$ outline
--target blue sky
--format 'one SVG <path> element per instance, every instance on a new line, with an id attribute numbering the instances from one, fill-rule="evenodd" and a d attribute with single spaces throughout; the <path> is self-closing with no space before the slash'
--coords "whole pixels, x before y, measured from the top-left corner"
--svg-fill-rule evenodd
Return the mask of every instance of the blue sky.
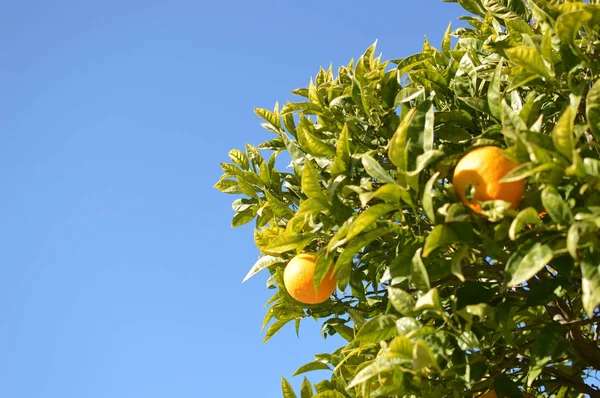
<path id="1" fill-rule="evenodd" d="M 295 368 L 311 360 L 313 353 L 331 351 L 341 343 L 335 339 L 321 340 L 317 323 L 305 321 L 299 340 L 288 327 L 263 346 L 260 328 L 265 311 L 263 305 L 272 292 L 265 288 L 266 275 L 260 274 L 244 284 L 240 282 L 258 255 L 252 240 L 252 226 L 230 229 L 232 198 L 212 189 L 230 149 L 269 140 L 271 133 L 261 129 L 252 109 L 290 100 L 292 88 L 305 87 L 321 66 L 346 64 L 352 57 L 357 58 L 375 39 L 385 59 L 404 57 L 420 50 L 425 33 L 437 47 L 448 23 L 463 14 L 457 5 L 436 0 L 359 2 L 338 0 L 293 2 L 258 0 L 221 2 L 130 0 L 96 2 L 22 0 L 2 3 L 0 15 L 0 179 L 2 186 L 0 201 L 0 357 L 0 396 L 15 398 L 279 397 L 281 376 L 289 379 Z M 315 382 L 328 375 L 316 372 L 308 377 Z M 298 387 L 300 376 L 290 380 Z"/>

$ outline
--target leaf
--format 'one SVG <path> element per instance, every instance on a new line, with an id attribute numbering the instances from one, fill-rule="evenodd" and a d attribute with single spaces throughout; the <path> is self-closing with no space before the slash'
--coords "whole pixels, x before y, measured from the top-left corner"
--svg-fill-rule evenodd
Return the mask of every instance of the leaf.
<path id="1" fill-rule="evenodd" d="M 513 255 L 507 264 L 506 270 L 507 274 L 510 278 L 507 284 L 508 287 L 515 287 L 529 280 L 546 266 L 553 259 L 553 251 L 549 246 L 538 243 L 535 243 L 527 253 L 519 260 L 517 258 L 523 254 L 518 252 Z"/>
<path id="2" fill-rule="evenodd" d="M 402 358 L 393 358 L 380 356 L 378 357 L 368 365 L 361 369 L 354 377 L 347 388 L 351 388 L 368 381 L 380 374 L 402 369 L 401 366 L 410 362 L 410 360 Z"/>
<path id="3" fill-rule="evenodd" d="M 541 54 L 534 47 L 522 46 L 518 46 L 504 50 L 511 61 L 523 68 L 531 72 L 546 78 L 550 78 L 550 74 L 543 61 Z"/>
<path id="4" fill-rule="evenodd" d="M 565 225 L 570 225 L 574 219 L 572 212 L 568 205 L 553 186 L 547 186 L 542 192 L 541 197 L 542 203 L 546 211 L 553 221 Z"/>
<path id="5" fill-rule="evenodd" d="M 574 119 L 572 116 L 571 109 L 569 106 L 564 112 L 554 127 L 552 134 L 552 140 L 556 149 L 562 154 L 569 159 L 571 159 L 574 146 L 574 137 L 573 133 L 574 129 Z"/>
<path id="6" fill-rule="evenodd" d="M 313 389 L 311 384 L 309 380 L 305 377 L 304 378 L 301 387 L 301 398 L 312 398 L 313 394 Z"/>
<path id="7" fill-rule="evenodd" d="M 440 303 L 439 293 L 436 287 L 435 288 L 430 289 L 426 294 L 418 298 L 415 307 L 415 311 L 421 311 L 427 309 L 438 311 L 442 311 L 442 307 Z"/>
<path id="8" fill-rule="evenodd" d="M 334 273 L 350 265 L 356 253 L 361 249 L 375 240 L 393 231 L 393 230 L 387 227 L 380 227 L 357 237 L 350 242 L 344 249 L 335 264 Z"/>
<path id="9" fill-rule="evenodd" d="M 500 397 L 511 398 L 522 398 L 523 396 L 521 392 L 516 383 L 511 380 L 508 376 L 504 375 L 500 375 L 494 378 L 494 388 L 496 395 Z"/>
<path id="10" fill-rule="evenodd" d="M 410 101 L 415 99 L 419 97 L 424 94 L 425 90 L 420 88 L 408 87 L 399 91 L 396 97 L 394 102 L 396 106 Z"/>
<path id="11" fill-rule="evenodd" d="M 302 174 L 301 185 L 302 192 L 309 198 L 313 198 L 327 200 L 321 189 L 319 182 L 320 175 L 315 169 L 310 161 L 306 161 L 304 165 L 304 169 Z"/>
<path id="12" fill-rule="evenodd" d="M 440 174 L 439 172 L 436 172 L 428 181 L 424 186 L 423 195 L 421 203 L 424 211 L 428 218 L 432 223 L 435 223 L 435 211 L 433 207 L 433 186 L 438 179 Z"/>
<path id="13" fill-rule="evenodd" d="M 372 200 L 376 198 L 388 203 L 398 206 L 400 205 L 400 199 L 405 196 L 410 194 L 400 188 L 397 184 L 390 184 L 392 183 L 381 186 L 374 192 L 365 192 L 359 195 L 359 198 L 361 202 L 361 206 L 366 207 L 368 203 Z"/>
<path id="14" fill-rule="evenodd" d="M 235 149 L 234 149 L 229 152 L 229 156 L 233 162 L 239 166 L 244 170 L 249 170 L 249 162 L 247 156 L 242 151 Z"/>
<path id="15" fill-rule="evenodd" d="M 313 397 L 314 398 L 345 398 L 347 397 L 343 394 L 337 391 L 333 390 L 327 390 L 329 391 L 324 391 L 320 392 Z"/>
<path id="16" fill-rule="evenodd" d="M 315 136 L 310 131 L 314 128 L 308 118 L 301 118 L 297 129 L 298 137 L 298 141 L 302 149 L 313 156 L 320 157 L 331 156 L 335 155 L 335 149 L 331 146 Z"/>
<path id="17" fill-rule="evenodd" d="M 436 226 L 427 237 L 425 243 L 423 251 L 423 257 L 427 257 L 432 251 L 440 247 L 457 241 L 458 239 L 454 231 L 446 225 L 442 224 Z"/>
<path id="18" fill-rule="evenodd" d="M 359 215 L 352 223 L 345 238 L 346 242 L 352 239 L 359 234 L 366 228 L 376 221 L 381 217 L 386 214 L 390 212 L 399 209 L 397 205 L 383 203 L 372 206 Z"/>
<path id="19" fill-rule="evenodd" d="M 566 244 L 568 250 L 570 254 L 574 259 L 578 259 L 578 247 L 582 238 L 588 237 L 588 235 L 592 235 L 596 230 L 595 225 L 591 223 L 585 222 L 577 222 L 572 224 L 568 231 L 567 235 Z"/>
<path id="20" fill-rule="evenodd" d="M 280 254 L 288 251 L 295 250 L 301 250 L 309 243 L 315 238 L 315 234 L 308 233 L 284 232 L 272 239 L 267 248 L 267 252 Z"/>
<path id="21" fill-rule="evenodd" d="M 586 99 L 586 114 L 588 123 L 591 131 L 596 141 L 600 141 L 600 79 L 595 82 L 595 83 L 588 93 Z"/>
<path id="22" fill-rule="evenodd" d="M 598 178 L 600 178 L 600 161 L 596 159 L 586 157 L 583 161 L 583 166 L 585 171 L 587 175 Z"/>
<path id="23" fill-rule="evenodd" d="M 279 118 L 277 114 L 273 112 L 266 109 L 260 108 L 254 108 L 254 110 L 255 114 L 273 126 L 281 130 L 281 126 Z"/>
<path id="24" fill-rule="evenodd" d="M 317 105 L 310 102 L 289 102 L 281 109 L 281 116 L 285 116 L 287 114 L 294 112 L 300 112 L 303 114 L 318 114 L 322 111 L 321 107 Z"/>
<path id="25" fill-rule="evenodd" d="M 581 25 L 590 20 L 594 16 L 589 12 L 583 9 L 570 12 L 563 13 L 556 19 L 556 32 L 560 39 L 568 44 L 575 46 L 574 40 L 578 30 L 580 29 Z"/>
<path id="26" fill-rule="evenodd" d="M 297 398 L 290 383 L 284 378 L 282 378 L 282 388 L 283 398 Z"/>
<path id="27" fill-rule="evenodd" d="M 391 62 L 397 64 L 397 68 L 399 72 L 398 72 L 400 76 L 405 73 L 409 70 L 429 59 L 433 56 L 432 55 L 423 53 L 419 53 L 407 57 L 402 59 L 391 60 Z"/>
<path id="28" fill-rule="evenodd" d="M 253 209 L 249 209 L 241 212 L 238 212 L 234 215 L 232 219 L 231 226 L 232 228 L 241 226 L 251 221 L 255 218 L 256 214 L 256 210 L 254 207 Z"/>
<path id="29" fill-rule="evenodd" d="M 408 129 L 416 113 L 416 108 L 412 108 L 402 120 L 396 130 L 389 144 L 388 151 L 388 157 L 393 164 L 401 169 L 406 170 L 406 159 L 405 152 L 407 140 Z"/>
<path id="30" fill-rule="evenodd" d="M 290 319 L 286 319 L 282 320 L 279 320 L 273 323 L 268 329 L 264 338 L 263 343 L 265 343 L 279 331 L 283 326 L 289 322 L 290 322 Z"/>
<path id="31" fill-rule="evenodd" d="M 396 182 L 392 176 L 372 157 L 364 153 L 361 160 L 366 172 L 372 177 L 384 183 L 395 184 Z"/>
<path id="32" fill-rule="evenodd" d="M 396 324 L 396 317 L 391 315 L 378 315 L 370 320 L 361 327 L 356 335 L 355 340 L 370 343 L 378 343 L 381 341 L 389 339 L 395 334 Z"/>
<path id="33" fill-rule="evenodd" d="M 314 360 L 298 368 L 293 374 L 294 377 L 301 374 L 313 371 L 322 370 L 331 370 L 331 368 L 326 364 L 320 360 Z"/>
<path id="34" fill-rule="evenodd" d="M 224 193 L 233 194 L 237 194 L 241 193 L 241 191 L 236 180 L 226 179 L 220 179 L 213 187 Z"/>
<path id="35" fill-rule="evenodd" d="M 549 363 L 555 352 L 561 343 L 562 339 L 562 333 L 560 324 L 556 322 L 552 322 L 544 327 L 535 340 L 534 344 L 531 351 L 530 362 L 530 367 L 528 375 L 527 384 L 530 387 L 538 376 L 540 375 L 545 365 Z"/>
<path id="36" fill-rule="evenodd" d="M 482 16 L 485 16 L 486 13 L 482 5 L 479 0 L 457 0 L 460 5 L 466 10 L 474 14 Z"/>
<path id="37" fill-rule="evenodd" d="M 395 288 L 390 286 L 388 289 L 388 297 L 392 305 L 400 314 L 405 315 L 409 315 L 414 312 L 415 300 L 410 294 L 399 288 Z"/>
<path id="38" fill-rule="evenodd" d="M 296 169 L 300 172 L 302 171 L 305 158 L 305 154 L 301 148 L 299 147 L 297 142 L 290 139 L 286 133 L 282 133 L 281 136 L 283 142 L 289 154 L 292 159 L 292 163 L 295 169 Z"/>
<path id="39" fill-rule="evenodd" d="M 410 317 L 402 317 L 396 321 L 396 331 L 397 336 L 404 336 L 409 337 L 420 330 L 422 328 L 422 324 L 414 318 Z"/>
<path id="40" fill-rule="evenodd" d="M 581 262 L 582 282 L 582 300 L 584 309 L 589 317 L 592 317 L 595 309 L 600 303 L 600 267 L 599 262 L 594 260 L 591 255 L 588 254 Z"/>
<path id="41" fill-rule="evenodd" d="M 540 165 L 536 163 L 532 162 L 528 162 L 521 164 L 504 175 L 504 176 L 500 181 L 501 183 L 505 183 L 517 181 L 525 179 L 533 175 L 552 169 L 552 168 L 556 166 L 552 163 L 544 163 Z"/>
<path id="42" fill-rule="evenodd" d="M 484 113 L 490 113 L 489 107 L 487 102 L 485 99 L 470 97 L 456 97 L 459 99 L 469 106 L 477 111 Z"/>
<path id="43" fill-rule="evenodd" d="M 437 150 L 429 150 L 424 153 L 416 157 L 416 166 L 415 170 L 406 172 L 409 176 L 413 176 L 417 175 L 423 171 L 427 167 L 431 164 L 445 156 L 444 152 Z"/>
<path id="44" fill-rule="evenodd" d="M 533 224 L 540 224 L 541 222 L 539 215 L 537 210 L 531 207 L 529 207 L 519 212 L 512 222 L 509 229 L 508 235 L 511 240 L 516 240 L 518 232 L 522 230 L 526 225 Z"/>
<path id="45" fill-rule="evenodd" d="M 419 339 L 416 343 L 413 348 L 413 368 L 416 370 L 420 370 L 427 367 L 433 367 L 440 370 L 438 366 L 432 351 L 425 341 Z"/>
<path id="46" fill-rule="evenodd" d="M 334 178 L 339 175 L 344 174 L 347 170 L 350 159 L 349 142 L 349 132 L 347 124 L 344 124 L 342 131 L 336 145 L 336 154 L 334 158 L 334 162 L 331 169 L 331 176 Z"/>
<path id="47" fill-rule="evenodd" d="M 418 248 L 412 259 L 411 276 L 412 283 L 420 290 L 427 290 L 431 288 L 429 276 L 422 259 L 421 254 L 422 248 Z"/>
<path id="48" fill-rule="evenodd" d="M 238 182 L 238 186 L 241 192 L 249 197 L 254 198 L 258 197 L 252 185 L 248 182 L 242 177 L 238 175 L 237 180 Z"/>
<path id="49" fill-rule="evenodd" d="M 294 212 L 284 203 L 280 200 L 274 196 L 268 191 L 265 191 L 265 195 L 270 207 L 277 216 L 284 218 L 291 218 L 294 216 Z"/>
<path id="50" fill-rule="evenodd" d="M 500 119 L 501 115 L 500 113 L 501 111 L 501 96 L 500 89 L 501 91 L 502 64 L 502 60 L 500 60 L 497 65 L 488 89 L 487 98 L 489 110 L 491 115 L 497 119 Z"/>
<path id="51" fill-rule="evenodd" d="M 452 23 L 450 22 L 446 30 L 441 44 L 442 52 L 447 56 L 449 56 L 451 48 L 451 41 Z"/>
<path id="52" fill-rule="evenodd" d="M 408 360 L 412 360 L 413 353 L 413 349 L 414 345 L 410 339 L 404 336 L 396 336 L 390 343 L 386 351 L 385 355 L 386 357 L 407 359 Z"/>
<path id="53" fill-rule="evenodd" d="M 284 258 L 267 255 L 263 256 L 257 260 L 245 277 L 242 282 L 243 283 L 262 270 L 276 264 L 285 262 Z"/>

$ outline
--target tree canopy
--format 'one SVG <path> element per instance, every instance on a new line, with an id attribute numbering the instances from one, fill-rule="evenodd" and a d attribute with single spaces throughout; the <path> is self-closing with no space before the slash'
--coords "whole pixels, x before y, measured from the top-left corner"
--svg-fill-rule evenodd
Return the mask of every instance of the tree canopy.
<path id="1" fill-rule="evenodd" d="M 600 391 L 589 381 L 600 368 L 599 332 L 600 274 L 600 7 L 598 1 L 528 0 L 455 0 L 466 10 L 466 27 L 448 28 L 438 49 L 426 40 L 420 53 L 384 62 L 372 44 L 359 59 L 336 69 L 321 69 L 306 87 L 293 90 L 299 101 L 255 111 L 274 138 L 229 153 L 232 163 L 221 163 L 224 173 L 215 188 L 234 195 L 232 227 L 255 222 L 254 241 L 261 254 L 246 278 L 262 270 L 271 274 L 266 285 L 274 291 L 264 321 L 267 340 L 288 323 L 298 328 L 305 317 L 323 320 L 323 336 L 338 334 L 347 343 L 330 354 L 318 354 L 314 361 L 298 367 L 296 375 L 320 369 L 331 369 L 331 378 L 312 385 L 305 377 L 300 397 L 467 397 L 493 390 L 500 397 L 537 397 L 600 397 Z M 503 155 L 519 165 L 504 175 L 501 183 L 524 181 L 526 190 L 517 209 L 502 200 L 483 201 L 478 212 L 463 204 L 453 186 L 453 171 L 460 158 L 481 145 L 503 148 Z M 291 258 L 305 251 L 318 255 L 313 282 L 317 288 L 333 262 L 338 290 L 322 304 L 304 305 L 290 297 L 283 282 L 283 270 Z M 291 161 L 288 169 L 276 170 L 276 157 L 285 152 Z M 283 397 L 298 396 L 283 378 Z"/>

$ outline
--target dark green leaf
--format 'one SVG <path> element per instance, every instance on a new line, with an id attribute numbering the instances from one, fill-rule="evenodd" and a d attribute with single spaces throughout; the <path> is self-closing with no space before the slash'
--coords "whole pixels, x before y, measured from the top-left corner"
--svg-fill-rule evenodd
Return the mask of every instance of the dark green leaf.
<path id="1" fill-rule="evenodd" d="M 517 235 L 526 225 L 535 224 L 540 224 L 541 220 L 537 210 L 531 207 L 529 207 L 519 212 L 512 222 L 510 226 L 508 234 L 510 239 L 514 241 L 517 237 Z"/>
<path id="2" fill-rule="evenodd" d="M 589 317 L 592 317 L 595 309 L 600 303 L 600 267 L 597 256 L 594 258 L 589 254 L 581 261 L 582 283 L 582 290 L 583 294 L 582 299 L 584 309 Z"/>
<path id="3" fill-rule="evenodd" d="M 283 398 L 297 398 L 290 383 L 284 378 L 282 378 L 282 388 Z"/>
<path id="4" fill-rule="evenodd" d="M 311 384 L 309 380 L 305 377 L 304 378 L 301 387 L 301 398 L 312 398 L 313 394 L 313 389 Z"/>
<path id="5" fill-rule="evenodd" d="M 560 324 L 556 322 L 552 322 L 544 327 L 535 340 L 534 344 L 531 351 L 530 362 L 530 369 L 528 374 L 527 385 L 531 386 L 535 380 L 541 373 L 543 369 L 550 361 L 561 342 L 563 333 L 562 333 Z"/>
<path id="6" fill-rule="evenodd" d="M 440 172 L 436 172 L 428 181 L 425 185 L 423 192 L 422 203 L 423 208 L 425 212 L 430 221 L 435 224 L 435 211 L 433 205 L 433 186 L 436 182 L 439 177 Z"/>
<path id="7" fill-rule="evenodd" d="M 275 253 L 280 254 L 288 251 L 295 250 L 301 250 L 309 243 L 314 239 L 315 235 L 311 233 L 306 233 L 284 232 L 279 235 L 273 239 L 272 239 L 267 248 L 267 252 L 272 254 Z"/>
<path id="8" fill-rule="evenodd" d="M 502 70 L 502 61 L 499 61 L 496 68 L 491 81 L 488 89 L 488 93 L 487 97 L 488 105 L 491 115 L 497 119 L 500 119 L 501 105 L 500 97 Z"/>
<path id="9" fill-rule="evenodd" d="M 279 320 L 273 323 L 268 329 L 264 338 L 263 343 L 267 342 L 270 338 L 274 335 L 286 324 L 291 320 L 289 319 L 285 319 L 283 320 Z"/>
<path id="10" fill-rule="evenodd" d="M 586 100 L 586 110 L 587 120 L 591 131 L 597 141 L 600 141 L 600 79 L 595 82 L 595 83 L 588 93 Z"/>

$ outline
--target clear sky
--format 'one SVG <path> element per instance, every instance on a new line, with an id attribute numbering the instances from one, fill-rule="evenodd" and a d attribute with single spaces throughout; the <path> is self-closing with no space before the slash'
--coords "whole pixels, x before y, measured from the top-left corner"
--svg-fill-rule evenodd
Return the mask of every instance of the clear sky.
<path id="1" fill-rule="evenodd" d="M 462 13 L 457 5 L 436 0 L 329 1 L 242 1 L 216 2 L 184 0 L 33 1 L 23 0 L 0 3 L 0 248 L 0 396 L 14 398 L 118 398 L 279 397 L 282 375 L 298 386 L 302 377 L 290 378 L 296 368 L 312 359 L 312 353 L 333 351 L 340 342 L 335 339 L 321 340 L 318 323 L 304 321 L 299 340 L 290 326 L 263 346 L 260 328 L 265 311 L 263 304 L 272 293 L 265 288 L 266 273 L 240 284 L 256 257 L 251 225 L 231 230 L 231 198 L 211 188 L 220 175 L 219 161 L 226 161 L 228 151 L 247 142 L 257 144 L 273 136 L 261 129 L 252 109 L 290 100 L 292 88 L 305 87 L 321 66 L 338 66 L 358 57 L 376 39 L 385 59 L 404 57 L 420 50 L 425 34 L 438 47 L 447 24 Z M 326 377 L 325 373 L 308 374 L 313 382 Z"/>

